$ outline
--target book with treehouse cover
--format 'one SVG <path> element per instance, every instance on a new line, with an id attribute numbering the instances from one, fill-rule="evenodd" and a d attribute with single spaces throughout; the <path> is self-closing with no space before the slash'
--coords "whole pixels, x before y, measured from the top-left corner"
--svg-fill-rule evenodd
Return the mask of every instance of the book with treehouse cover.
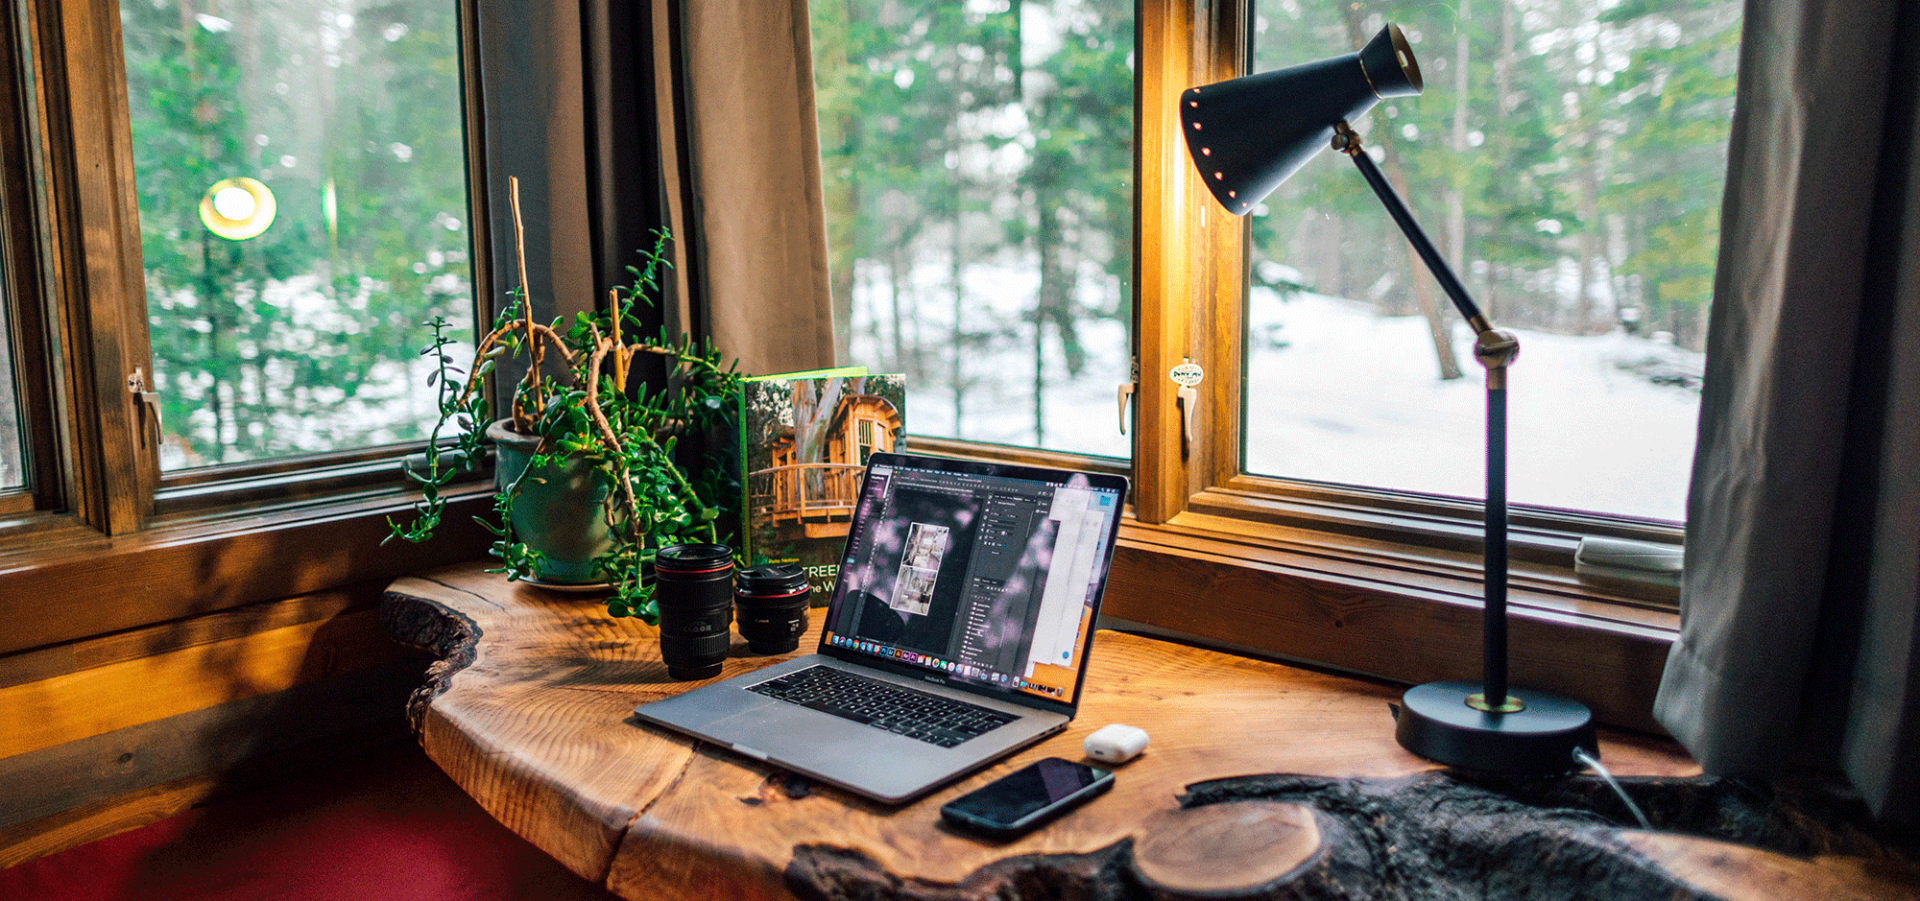
<path id="1" fill-rule="evenodd" d="M 901 374 L 869 374 L 863 366 L 747 378 L 741 393 L 742 500 L 741 511 L 742 560 L 746 566 L 786 562 L 797 563 L 807 573 L 814 606 L 824 606 L 833 587 L 867 459 L 872 453 L 901 450 L 904 446 L 905 381 Z"/>

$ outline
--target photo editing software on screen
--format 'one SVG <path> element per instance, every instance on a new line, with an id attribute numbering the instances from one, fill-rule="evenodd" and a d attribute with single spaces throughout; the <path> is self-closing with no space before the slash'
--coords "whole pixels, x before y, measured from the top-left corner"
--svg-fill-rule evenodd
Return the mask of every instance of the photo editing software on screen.
<path id="1" fill-rule="evenodd" d="M 828 616 L 827 644 L 1042 698 L 1070 702 L 1085 636 L 1114 518 L 1121 512 L 1119 492 L 1091 487 L 1079 476 L 1063 484 L 875 464 L 859 501 L 862 527 L 848 538 L 837 597 Z"/>

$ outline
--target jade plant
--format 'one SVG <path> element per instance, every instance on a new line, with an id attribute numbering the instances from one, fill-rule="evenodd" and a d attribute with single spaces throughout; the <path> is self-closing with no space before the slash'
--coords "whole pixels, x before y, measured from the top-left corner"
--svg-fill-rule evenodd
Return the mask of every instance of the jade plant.
<path id="1" fill-rule="evenodd" d="M 669 236 L 663 229 L 639 266 L 629 268 L 632 284 L 611 290 L 606 308 L 545 324 L 535 321 L 528 303 L 523 251 L 520 258 L 520 285 L 477 345 L 471 364 L 463 369 L 450 353 L 446 322 L 431 322 L 434 338 L 423 352 L 437 363 L 428 383 L 437 391 L 439 415 L 421 464 L 408 473 L 422 493 L 410 522 L 389 521 L 390 538 L 419 542 L 431 536 L 442 520 L 449 485 L 485 457 L 483 435 L 491 418 L 485 380 L 503 357 L 526 359 L 526 375 L 514 387 L 505 416 L 515 433 L 540 438 L 525 473 L 568 461 L 587 466 L 610 494 L 603 513 L 613 546 L 594 561 L 612 591 L 606 603 L 610 614 L 657 621 L 651 584 L 641 577 L 659 547 L 685 542 L 725 542 L 721 499 L 737 496 L 736 476 L 723 453 L 693 453 L 681 447 L 682 437 L 730 433 L 741 377 L 710 342 L 670 336 L 640 337 L 639 305 L 654 305 Z M 495 537 L 490 549 L 509 579 L 532 578 L 539 570 L 543 557 L 514 532 L 512 509 L 525 475 L 496 492 L 494 517 L 479 520 Z M 664 359 L 667 376 L 664 387 L 634 379 L 637 359 Z M 519 237 L 517 195 L 513 207 Z"/>

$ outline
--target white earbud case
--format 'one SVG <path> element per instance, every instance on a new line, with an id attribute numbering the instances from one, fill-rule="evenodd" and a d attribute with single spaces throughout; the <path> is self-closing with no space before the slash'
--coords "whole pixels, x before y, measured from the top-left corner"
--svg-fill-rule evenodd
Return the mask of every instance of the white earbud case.
<path id="1" fill-rule="evenodd" d="M 1145 750 L 1149 742 L 1149 735 L 1144 729 L 1123 724 L 1110 724 L 1088 735 L 1083 744 L 1083 750 L 1089 758 L 1106 763 L 1117 764 L 1129 761 Z"/>

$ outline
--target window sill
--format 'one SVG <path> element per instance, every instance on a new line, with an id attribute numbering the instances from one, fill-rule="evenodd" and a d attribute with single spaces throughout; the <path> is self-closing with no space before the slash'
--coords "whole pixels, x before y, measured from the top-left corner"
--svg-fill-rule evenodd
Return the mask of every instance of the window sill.
<path id="1" fill-rule="evenodd" d="M 1482 603 L 1478 553 L 1471 540 L 1417 544 L 1389 539 L 1404 532 L 1403 513 L 1374 514 L 1376 529 L 1315 528 L 1306 517 L 1274 514 L 1281 505 L 1230 489 L 1198 495 L 1191 510 L 1162 525 L 1124 523 L 1104 612 L 1115 620 L 1243 653 L 1309 663 L 1406 683 L 1479 677 Z M 163 520 L 145 532 L 110 539 L 75 524 L 49 521 L 0 545 L 0 616 L 18 627 L 0 638 L 0 654 L 409 572 L 481 557 L 489 537 L 470 520 L 490 508 L 490 489 L 475 483 L 453 500 L 442 535 L 428 545 L 382 544 L 388 516 L 404 514 L 409 498 L 392 490 L 215 515 L 197 514 Z M 1514 683 L 1582 699 L 1606 723 L 1655 733 L 1651 702 L 1679 619 L 1670 607 L 1580 585 L 1560 554 L 1515 552 L 1511 596 L 1511 667 Z"/>
<path id="2" fill-rule="evenodd" d="M 168 521 L 227 518 L 237 509 L 260 510 L 333 505 L 350 499 L 392 498 L 400 492 L 397 474 L 416 465 L 415 460 L 422 457 L 418 443 L 364 449 L 354 452 L 285 458 L 259 463 L 211 467 L 167 475 L 155 499 L 155 516 Z M 464 486 L 491 480 L 490 465 L 458 473 L 454 484 Z"/>
<path id="3" fill-rule="evenodd" d="M 1433 567 L 1436 556 L 1467 561 L 1459 569 L 1477 582 L 1483 541 L 1482 505 L 1476 501 L 1416 496 L 1388 491 L 1282 482 L 1263 477 L 1243 476 L 1230 480 L 1225 487 L 1201 492 L 1188 500 L 1188 511 L 1292 529 L 1271 534 L 1306 533 L 1309 544 L 1339 543 L 1350 553 L 1361 547 L 1394 549 L 1413 544 L 1418 567 Z M 1511 577 L 1545 592 L 1574 596 L 1605 595 L 1609 602 L 1670 611 L 1677 610 L 1677 593 L 1649 585 L 1637 595 L 1613 594 L 1574 578 L 1574 554 L 1583 537 L 1605 537 L 1678 547 L 1684 538 L 1681 526 L 1584 513 L 1517 507 L 1509 510 Z M 1387 550 L 1384 557 L 1407 556 Z"/>
<path id="4" fill-rule="evenodd" d="M 1123 525 L 1103 614 L 1116 620 L 1244 653 L 1329 667 L 1404 683 L 1480 678 L 1483 606 L 1478 553 L 1415 546 L 1362 536 L 1189 512 L 1157 527 L 1130 520 Z M 1661 732 L 1651 713 L 1659 677 L 1679 622 L 1675 610 L 1578 584 L 1569 568 L 1515 560 L 1510 593 L 1509 667 L 1514 684 L 1568 695 L 1587 704 L 1602 722 L 1647 732 Z"/>

